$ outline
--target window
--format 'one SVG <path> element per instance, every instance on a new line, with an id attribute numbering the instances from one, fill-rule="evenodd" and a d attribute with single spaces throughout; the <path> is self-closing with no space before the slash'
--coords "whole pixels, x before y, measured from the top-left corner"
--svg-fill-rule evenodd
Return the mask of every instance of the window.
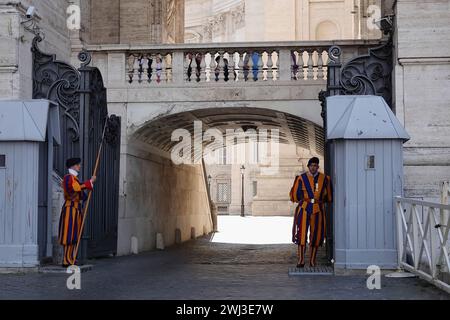
<path id="1" fill-rule="evenodd" d="M 0 155 L 0 168 L 5 168 L 6 166 L 6 155 Z"/>
<path id="2" fill-rule="evenodd" d="M 375 169 L 375 155 L 368 155 L 367 158 L 366 165 L 366 169 Z"/>
<path id="3" fill-rule="evenodd" d="M 254 198 L 257 194 L 257 181 L 253 181 L 253 196 Z"/>
<path id="4" fill-rule="evenodd" d="M 229 195 L 229 184 L 227 183 L 218 183 L 217 186 L 217 196 L 218 202 L 224 203 L 228 203 L 230 202 Z"/>

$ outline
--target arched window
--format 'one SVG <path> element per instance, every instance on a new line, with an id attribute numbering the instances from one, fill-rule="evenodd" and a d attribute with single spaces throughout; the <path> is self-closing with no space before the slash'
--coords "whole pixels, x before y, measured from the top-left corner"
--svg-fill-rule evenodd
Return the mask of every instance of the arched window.
<path id="1" fill-rule="evenodd" d="M 317 25 L 316 30 L 315 40 L 333 40 L 340 39 L 341 35 L 340 34 L 339 28 L 334 22 L 328 21 L 323 21 Z"/>

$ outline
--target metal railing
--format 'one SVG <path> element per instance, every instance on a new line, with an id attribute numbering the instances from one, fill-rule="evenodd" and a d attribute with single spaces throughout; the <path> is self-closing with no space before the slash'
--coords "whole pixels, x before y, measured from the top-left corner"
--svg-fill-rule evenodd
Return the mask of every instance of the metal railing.
<path id="1" fill-rule="evenodd" d="M 437 286 L 445 291 L 450 292 L 450 282 L 449 273 L 450 267 L 449 246 L 449 227 L 450 223 L 449 218 L 450 205 L 403 198 L 395 196 L 396 208 L 398 251 L 398 259 L 399 267 L 413 273 Z"/>

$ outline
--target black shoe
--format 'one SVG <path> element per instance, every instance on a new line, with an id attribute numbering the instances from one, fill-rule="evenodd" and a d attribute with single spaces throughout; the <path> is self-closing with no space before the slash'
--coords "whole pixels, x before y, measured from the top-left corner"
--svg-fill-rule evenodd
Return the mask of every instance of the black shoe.
<path id="1" fill-rule="evenodd" d="M 63 268 L 67 268 L 70 266 L 68 264 L 64 264 L 63 262 L 62 266 Z"/>
<path id="2" fill-rule="evenodd" d="M 303 263 L 299 264 L 301 263 L 297 264 L 297 268 L 304 268 L 305 264 L 306 263 Z"/>

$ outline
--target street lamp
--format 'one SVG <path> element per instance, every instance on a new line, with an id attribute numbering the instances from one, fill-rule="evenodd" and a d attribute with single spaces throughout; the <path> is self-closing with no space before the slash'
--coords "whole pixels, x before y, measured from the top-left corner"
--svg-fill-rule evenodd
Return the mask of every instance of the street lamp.
<path id="1" fill-rule="evenodd" d="M 245 217 L 245 212 L 244 214 L 245 209 L 244 200 L 244 176 L 245 168 L 243 164 L 241 168 L 240 167 L 241 175 L 241 181 L 242 190 L 241 197 L 241 217 Z"/>

